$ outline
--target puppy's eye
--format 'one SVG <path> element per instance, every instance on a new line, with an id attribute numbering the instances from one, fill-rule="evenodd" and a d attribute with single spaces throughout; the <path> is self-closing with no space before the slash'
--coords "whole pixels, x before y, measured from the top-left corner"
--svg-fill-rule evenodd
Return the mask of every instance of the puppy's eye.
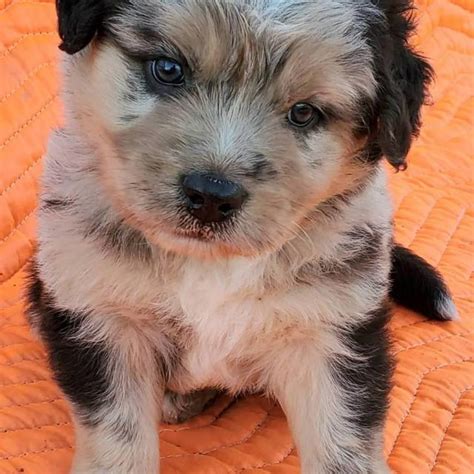
<path id="1" fill-rule="evenodd" d="M 322 120 L 323 116 L 321 111 L 310 104 L 301 102 L 294 105 L 290 110 L 288 114 L 288 120 L 290 124 L 296 127 L 300 128 L 304 128 L 317 123 Z"/>
<path id="2" fill-rule="evenodd" d="M 184 68 L 180 63 L 172 59 L 163 57 L 150 61 L 148 66 L 152 77 L 154 80 L 162 84 L 176 86 L 184 85 Z"/>

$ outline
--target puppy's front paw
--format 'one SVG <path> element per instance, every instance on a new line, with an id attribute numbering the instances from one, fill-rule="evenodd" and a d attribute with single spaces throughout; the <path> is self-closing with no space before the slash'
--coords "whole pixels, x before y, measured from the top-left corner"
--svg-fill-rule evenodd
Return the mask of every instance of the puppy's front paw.
<path id="1" fill-rule="evenodd" d="M 162 410 L 162 421 L 166 423 L 173 424 L 182 423 L 191 418 L 201 413 L 208 403 L 216 397 L 218 391 L 212 390 L 201 390 L 182 395 L 172 392 L 166 392 L 163 403 Z"/>
<path id="2" fill-rule="evenodd" d="M 70 472 L 72 474 L 133 474 L 137 473 L 150 474 L 159 474 L 160 470 L 158 465 L 154 462 L 149 462 L 146 460 L 141 460 L 139 459 L 130 461 L 129 459 L 124 460 L 124 459 L 111 463 L 109 466 L 105 466 L 99 461 L 76 457 Z"/>

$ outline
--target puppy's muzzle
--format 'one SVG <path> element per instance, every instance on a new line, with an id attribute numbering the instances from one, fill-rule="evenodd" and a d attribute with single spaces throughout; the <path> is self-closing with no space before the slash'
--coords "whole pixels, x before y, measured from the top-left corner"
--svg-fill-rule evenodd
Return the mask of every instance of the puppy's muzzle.
<path id="1" fill-rule="evenodd" d="M 247 197 L 246 191 L 238 184 L 213 174 L 205 174 L 193 173 L 184 177 L 182 181 L 182 188 L 186 198 L 188 211 L 203 224 L 222 222 L 228 219 L 241 209 Z"/>

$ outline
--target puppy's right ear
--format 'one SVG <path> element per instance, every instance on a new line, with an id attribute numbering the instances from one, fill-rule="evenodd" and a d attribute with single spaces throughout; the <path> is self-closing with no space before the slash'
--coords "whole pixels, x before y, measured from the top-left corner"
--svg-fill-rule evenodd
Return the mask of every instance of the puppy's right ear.
<path id="1" fill-rule="evenodd" d="M 58 19 L 58 27 L 59 35 L 62 41 L 59 48 L 69 54 L 73 54 L 81 50 L 88 45 L 95 35 L 103 20 L 106 8 L 106 0 L 56 0 L 56 4 Z"/>
<path id="2" fill-rule="evenodd" d="M 381 24 L 377 18 L 378 25 L 371 30 L 372 35 L 371 42 L 374 46 L 375 62 L 379 88 L 376 107 L 378 116 L 374 127 L 374 150 L 385 156 L 392 166 L 402 170 L 406 168 L 406 158 L 411 146 L 413 138 L 417 136 L 421 125 L 421 108 L 429 96 L 428 89 L 433 77 L 433 70 L 427 61 L 413 50 L 409 43 L 409 39 L 415 28 L 412 0 L 372 0 L 378 7 L 383 9 L 385 20 Z"/>

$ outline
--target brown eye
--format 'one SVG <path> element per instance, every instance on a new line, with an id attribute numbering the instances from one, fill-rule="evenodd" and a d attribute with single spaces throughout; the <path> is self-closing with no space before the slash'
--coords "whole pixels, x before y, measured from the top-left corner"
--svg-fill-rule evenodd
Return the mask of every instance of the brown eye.
<path id="1" fill-rule="evenodd" d="M 299 128 L 303 128 L 308 126 L 319 121 L 322 117 L 322 113 L 317 109 L 310 104 L 306 103 L 296 103 L 290 110 L 288 114 L 288 120 L 290 124 L 294 126 Z"/>
<path id="2" fill-rule="evenodd" d="M 184 69 L 180 63 L 172 59 L 163 57 L 152 61 L 149 64 L 150 71 L 153 78 L 156 81 L 166 85 L 179 86 L 184 84 Z"/>

